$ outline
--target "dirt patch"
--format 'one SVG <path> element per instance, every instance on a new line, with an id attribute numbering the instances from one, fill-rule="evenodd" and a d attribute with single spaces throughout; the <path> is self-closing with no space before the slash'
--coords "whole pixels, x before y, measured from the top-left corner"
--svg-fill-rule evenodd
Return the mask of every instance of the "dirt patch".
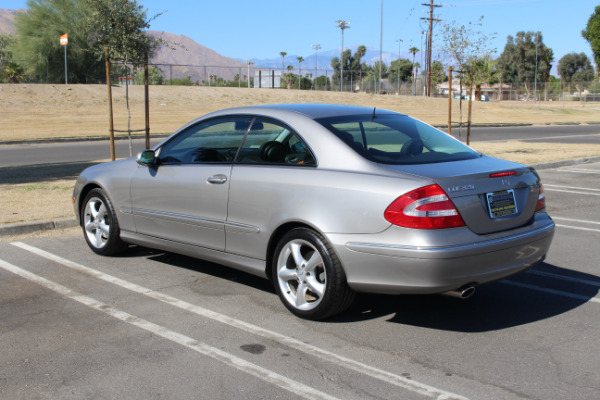
<path id="1" fill-rule="evenodd" d="M 276 89 L 264 89 L 164 86 L 151 86 L 149 90 L 150 98 L 150 126 L 152 135 L 170 133 L 186 123 L 208 112 L 224 108 L 251 105 L 283 103 L 330 103 L 360 105 L 387 109 L 408 114 L 431 124 L 448 124 L 448 99 L 422 97 Z M 0 140 L 22 140 L 65 137 L 108 136 L 108 113 L 107 88 L 103 85 L 82 85 L 0 84 L 0 118 L 3 122 L 0 128 Z M 508 101 L 504 102 L 473 102 L 473 123 L 527 123 L 538 124 L 600 121 L 600 103 L 558 102 L 542 103 Z M 129 91 L 132 121 L 131 129 L 144 129 L 144 94 L 142 86 L 130 86 Z M 127 113 L 124 87 L 117 86 L 113 88 L 115 130 L 127 130 Z M 462 102 L 462 120 L 459 100 L 453 100 L 452 122 L 466 121 L 467 102 Z"/>
<path id="2" fill-rule="evenodd" d="M 223 108 L 250 105 L 284 103 L 331 103 L 361 105 L 388 109 L 408 114 L 432 124 L 448 124 L 448 100 L 421 97 L 289 90 L 158 86 L 152 86 L 150 92 L 151 132 L 155 134 L 170 133 L 187 122 L 208 112 Z M 26 140 L 65 137 L 108 136 L 107 103 L 107 90 L 105 85 L 15 85 L 1 84 L 0 89 L 0 140 Z M 98 162 L 82 163 L 52 164 L 0 168 L 0 224 L 73 217 L 71 194 L 76 177 L 85 168 Z M 571 103 L 477 102 L 473 104 L 473 123 L 528 123 L 532 124 L 600 122 L 600 104 Z M 596 156 L 600 156 L 600 145 L 579 145 L 546 143 L 502 142 L 474 143 L 474 148 L 487 154 L 526 164 Z M 132 113 L 132 129 L 140 129 L 144 127 L 143 87 L 133 85 L 130 89 L 130 102 Z M 115 129 L 126 129 L 125 88 L 113 86 L 115 121 Z M 453 100 L 452 121 L 457 122 L 461 119 L 460 101 Z M 466 119 L 466 102 L 464 102 L 462 120 Z"/>
<path id="3" fill-rule="evenodd" d="M 580 144 L 548 143 L 535 143 L 516 141 L 510 141 L 506 142 L 476 142 L 472 144 L 473 148 L 485 154 L 528 165 L 545 163 L 549 162 L 600 156 L 600 145 Z"/>

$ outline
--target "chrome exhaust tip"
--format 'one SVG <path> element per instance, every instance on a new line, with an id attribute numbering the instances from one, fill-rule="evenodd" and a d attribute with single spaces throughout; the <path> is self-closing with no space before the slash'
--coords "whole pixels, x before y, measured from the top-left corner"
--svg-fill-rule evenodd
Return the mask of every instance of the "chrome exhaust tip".
<path id="1" fill-rule="evenodd" d="M 470 297 L 474 294 L 475 290 L 475 287 L 471 285 L 466 285 L 462 287 L 455 290 L 448 291 L 441 294 L 448 296 L 462 299 L 466 299 Z"/>

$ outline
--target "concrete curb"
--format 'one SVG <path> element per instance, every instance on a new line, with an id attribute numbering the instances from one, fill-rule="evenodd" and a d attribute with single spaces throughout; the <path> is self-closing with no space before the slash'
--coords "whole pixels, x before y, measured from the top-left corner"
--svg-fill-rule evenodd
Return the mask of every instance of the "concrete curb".
<path id="1" fill-rule="evenodd" d="M 74 218 L 66 218 L 49 221 L 43 221 L 27 222 L 10 224 L 0 225 L 0 237 L 6 236 L 26 234 L 59 229 L 64 229 L 78 226 L 78 221 Z M 530 165 L 538 170 L 557 168 L 567 166 L 598 162 L 600 162 L 600 157 L 592 157 L 588 158 L 583 158 Z"/>
<path id="2" fill-rule="evenodd" d="M 44 221 L 26 222 L 0 225 L 0 237 L 5 236 L 10 236 L 34 233 L 59 229 L 64 229 L 78 226 L 78 221 L 74 218 L 64 218 L 51 221 Z"/>

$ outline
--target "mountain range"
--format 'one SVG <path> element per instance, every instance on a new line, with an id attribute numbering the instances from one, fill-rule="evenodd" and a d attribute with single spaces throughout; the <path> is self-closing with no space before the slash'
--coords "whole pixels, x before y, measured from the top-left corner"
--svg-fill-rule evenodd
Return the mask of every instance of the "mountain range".
<path id="1" fill-rule="evenodd" d="M 281 71 L 282 65 L 287 69 L 290 64 L 294 69 L 293 73 L 298 73 L 299 64 L 297 59 L 300 55 L 287 54 L 284 61 L 280 55 L 270 59 L 254 59 L 250 60 L 236 59 L 224 56 L 211 49 L 206 47 L 183 35 L 149 30 L 149 34 L 155 37 L 162 36 L 163 40 L 171 45 L 161 47 L 152 57 L 151 62 L 161 70 L 167 79 L 190 77 L 192 82 L 200 82 L 208 80 L 211 75 L 231 81 L 237 73 L 244 77 L 249 73 L 252 77 L 258 69 Z M 304 60 L 301 65 L 302 74 L 310 73 L 314 75 L 315 68 L 319 75 L 332 75 L 331 59 L 340 56 L 340 48 L 332 50 L 309 54 L 302 56 Z M 14 19 L 15 14 L 26 10 L 9 10 L 0 8 L 0 34 L 15 34 Z M 368 48 L 363 60 L 367 64 L 372 64 L 380 59 L 379 49 Z M 397 53 L 383 52 L 382 57 L 383 62 L 388 65 L 399 57 Z M 359 45 L 345 47 L 355 52 Z M 401 57 L 406 58 L 412 58 L 410 54 L 402 52 Z M 249 70 L 248 61 L 253 61 Z"/>

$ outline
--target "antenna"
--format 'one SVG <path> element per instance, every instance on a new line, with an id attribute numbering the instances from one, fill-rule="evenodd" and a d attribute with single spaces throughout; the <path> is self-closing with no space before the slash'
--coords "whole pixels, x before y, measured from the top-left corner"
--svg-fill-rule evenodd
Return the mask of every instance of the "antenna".
<path id="1" fill-rule="evenodd" d="M 376 108 L 377 107 L 374 107 L 372 117 L 371 119 L 373 120 L 375 118 Z"/>

